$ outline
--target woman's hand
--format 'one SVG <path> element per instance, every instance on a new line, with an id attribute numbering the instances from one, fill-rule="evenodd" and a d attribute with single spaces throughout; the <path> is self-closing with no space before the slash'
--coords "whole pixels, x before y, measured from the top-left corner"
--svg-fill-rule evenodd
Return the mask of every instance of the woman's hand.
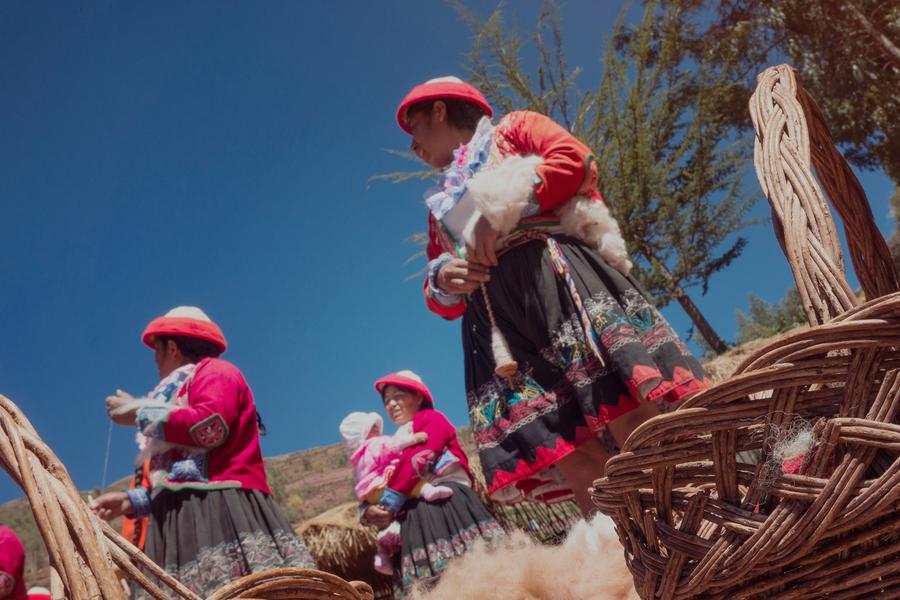
<path id="1" fill-rule="evenodd" d="M 117 411 L 129 403 L 134 401 L 134 398 L 129 394 L 121 390 L 117 390 L 115 395 L 106 397 L 106 411 L 110 418 L 116 423 L 121 425 L 132 426 L 136 425 L 136 416 L 137 410 L 136 408 L 123 413 L 117 413 Z"/>
<path id="2" fill-rule="evenodd" d="M 500 233 L 495 230 L 487 219 L 482 215 L 478 219 L 474 227 L 470 241 L 466 246 L 466 255 L 469 262 L 490 267 L 498 265 L 495 244 Z"/>
<path id="3" fill-rule="evenodd" d="M 419 432 L 414 434 L 414 438 L 417 444 L 421 444 L 427 442 L 428 438 L 428 434 L 425 432 Z"/>
<path id="4" fill-rule="evenodd" d="M 91 502 L 90 507 L 93 512 L 100 518 L 106 521 L 109 521 L 123 514 L 131 512 L 132 506 L 126 492 L 110 492 L 100 496 Z"/>
<path id="5" fill-rule="evenodd" d="M 459 258 L 454 258 L 445 263 L 438 272 L 436 278 L 437 286 L 445 293 L 462 295 L 469 294 L 478 289 L 481 284 L 486 283 L 490 280 L 489 267 L 483 264 L 476 263 Z"/>
<path id="6" fill-rule="evenodd" d="M 378 505 L 369 505 L 363 512 L 361 520 L 363 524 L 371 525 L 380 530 L 388 527 L 395 517 L 394 513 L 382 506 Z"/>

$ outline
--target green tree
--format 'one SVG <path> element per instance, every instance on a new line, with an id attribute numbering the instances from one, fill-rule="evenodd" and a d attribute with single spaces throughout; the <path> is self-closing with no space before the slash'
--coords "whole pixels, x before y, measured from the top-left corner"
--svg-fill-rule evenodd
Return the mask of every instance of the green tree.
<path id="1" fill-rule="evenodd" d="M 792 288 L 788 292 L 785 298 L 776 304 L 769 304 L 754 294 L 750 293 L 748 313 L 737 311 L 738 327 L 737 343 L 742 344 L 755 339 L 766 338 L 775 336 L 807 322 L 806 316 L 799 293 L 796 289 Z"/>
<path id="2" fill-rule="evenodd" d="M 698 0 L 664 0 L 667 4 L 691 13 L 692 27 L 684 29 L 683 42 L 696 56 L 698 47 L 712 48 L 712 62 L 720 62 L 735 73 L 734 83 L 739 96 L 746 97 L 754 83 L 753 76 L 770 64 L 789 62 L 797 71 L 800 81 L 821 107 L 833 138 L 847 159 L 860 169 L 882 168 L 895 184 L 895 193 L 890 201 L 895 222 L 900 215 L 900 94 L 900 3 L 880 0 L 719 0 L 715 2 Z M 900 273 L 900 228 L 895 230 L 889 242 L 896 267 Z M 733 124 L 750 127 L 744 110 L 734 110 Z"/>
<path id="3" fill-rule="evenodd" d="M 621 18 L 603 56 L 603 68 L 596 91 L 579 89 L 581 70 L 568 68 L 556 3 L 545 1 L 534 31 L 528 35 L 506 28 L 501 7 L 483 21 L 458 3 L 456 7 L 474 29 L 473 46 L 467 58 L 468 79 L 483 91 L 500 113 L 525 108 L 553 116 L 595 151 L 602 191 L 619 222 L 636 267 L 635 275 L 660 306 L 677 300 L 711 348 L 718 354 L 728 349 L 687 291 L 696 287 L 706 294 L 712 276 L 731 264 L 741 253 L 747 240 L 735 234 L 752 222 L 746 216 L 754 201 L 740 187 L 750 148 L 748 138 L 735 142 L 733 117 L 723 107 L 733 104 L 740 61 L 714 60 L 697 33 L 692 11 L 676 5 L 647 2 L 639 25 L 629 29 Z M 532 75 L 523 65 L 532 40 L 537 64 Z"/>
<path id="4" fill-rule="evenodd" d="M 695 0 L 672 0 L 671 5 L 695 7 L 695 23 L 705 21 L 709 26 L 692 28 L 684 41 L 690 45 L 700 39 L 714 42 L 716 55 L 743 62 L 742 70 L 748 75 L 745 86 L 753 85 L 752 74 L 774 62 L 788 61 L 798 72 L 799 79 L 821 107 L 832 134 L 849 161 L 862 168 L 882 167 L 895 183 L 900 183 L 900 81 L 900 3 L 882 0 L 726 0 L 699 3 Z"/>
<path id="5" fill-rule="evenodd" d="M 277 503 L 282 504 L 284 503 L 287 497 L 285 486 L 285 477 L 281 470 L 272 466 L 267 466 L 267 478 L 272 494 L 273 498 Z"/>
<path id="6" fill-rule="evenodd" d="M 895 187 L 894 194 L 890 200 L 891 212 L 895 222 L 895 229 L 888 242 L 897 272 L 900 273 L 900 187 Z"/>
<path id="7" fill-rule="evenodd" d="M 301 495 L 297 493 L 291 493 L 286 499 L 282 506 L 290 523 L 295 523 L 302 519 L 305 503 Z"/>

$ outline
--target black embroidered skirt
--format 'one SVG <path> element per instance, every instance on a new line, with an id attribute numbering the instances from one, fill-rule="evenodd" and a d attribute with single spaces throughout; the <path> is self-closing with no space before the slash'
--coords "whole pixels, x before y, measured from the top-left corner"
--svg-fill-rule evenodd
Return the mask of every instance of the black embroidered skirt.
<path id="1" fill-rule="evenodd" d="M 409 500 L 403 513 L 398 518 L 401 530 L 401 551 L 395 559 L 394 592 L 396 598 L 405 597 L 416 583 L 427 587 L 435 584 L 450 560 L 465 553 L 479 540 L 493 542 L 505 536 L 505 532 L 472 489 L 465 485 L 452 482 L 440 484 L 453 488 L 454 494 L 446 499 L 431 503 L 416 499 Z"/>
<path id="2" fill-rule="evenodd" d="M 202 597 L 206 597 L 230 582 L 250 573 L 281 567 L 315 568 L 315 563 L 306 547 L 296 536 L 286 518 L 271 496 L 257 490 L 230 489 L 206 491 L 188 490 L 175 491 L 162 489 L 152 499 L 145 553 L 156 563 Z M 135 596 L 139 598 L 150 598 L 138 587 Z"/>
<path id="3" fill-rule="evenodd" d="M 467 397 L 470 420 L 490 494 L 497 500 L 534 499 L 549 501 L 572 497 L 551 467 L 586 441 L 604 435 L 606 424 L 648 400 L 672 405 L 709 385 L 702 367 L 660 314 L 645 298 L 634 279 L 610 267 L 600 255 L 572 238 L 555 236 L 597 339 L 603 362 L 587 347 L 582 319 L 564 278 L 555 271 L 545 240 L 533 240 L 503 253 L 486 286 L 499 328 L 506 338 L 519 369 L 512 381 L 496 376 L 491 344 L 491 324 L 481 291 L 472 295 L 462 323 Z"/>

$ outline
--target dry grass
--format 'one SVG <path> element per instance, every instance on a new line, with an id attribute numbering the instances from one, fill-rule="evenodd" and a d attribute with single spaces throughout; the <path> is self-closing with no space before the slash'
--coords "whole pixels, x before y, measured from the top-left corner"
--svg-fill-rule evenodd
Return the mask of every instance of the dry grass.
<path id="1" fill-rule="evenodd" d="M 295 527 L 296 532 L 307 546 L 321 569 L 339 576 L 347 580 L 361 580 L 370 584 L 376 591 L 390 589 L 390 578 L 376 572 L 373 565 L 376 548 L 376 539 L 374 530 L 360 525 L 358 521 L 358 502 L 349 502 L 336 507 L 302 523 Z"/>
<path id="2" fill-rule="evenodd" d="M 717 383 L 729 377 L 746 357 L 769 342 L 769 339 L 758 339 L 733 348 L 726 352 L 703 364 L 704 369 L 713 382 Z"/>

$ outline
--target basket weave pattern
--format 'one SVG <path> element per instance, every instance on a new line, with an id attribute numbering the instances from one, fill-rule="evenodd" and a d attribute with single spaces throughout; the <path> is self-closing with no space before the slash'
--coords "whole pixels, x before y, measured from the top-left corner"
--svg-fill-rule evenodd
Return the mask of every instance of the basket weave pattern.
<path id="1" fill-rule="evenodd" d="M 606 476 L 594 482 L 593 497 L 599 508 L 614 519 L 637 590 L 644 599 L 729 598 L 860 598 L 900 596 L 900 359 L 900 288 L 887 246 L 878 231 L 862 188 L 834 145 L 817 105 L 797 83 L 791 67 L 783 65 L 762 72 L 749 106 L 756 131 L 755 166 L 764 192 L 771 203 L 775 231 L 793 272 L 811 327 L 776 339 L 747 358 L 731 378 L 691 398 L 676 411 L 650 420 L 636 429 L 619 454 L 608 462 Z M 825 196 L 843 221 L 848 248 L 867 302 L 859 301 L 846 280 L 839 238 Z M 801 429 L 807 440 L 795 471 L 786 468 L 777 450 Z M 742 462 L 739 457 L 757 456 L 756 463 Z"/>

